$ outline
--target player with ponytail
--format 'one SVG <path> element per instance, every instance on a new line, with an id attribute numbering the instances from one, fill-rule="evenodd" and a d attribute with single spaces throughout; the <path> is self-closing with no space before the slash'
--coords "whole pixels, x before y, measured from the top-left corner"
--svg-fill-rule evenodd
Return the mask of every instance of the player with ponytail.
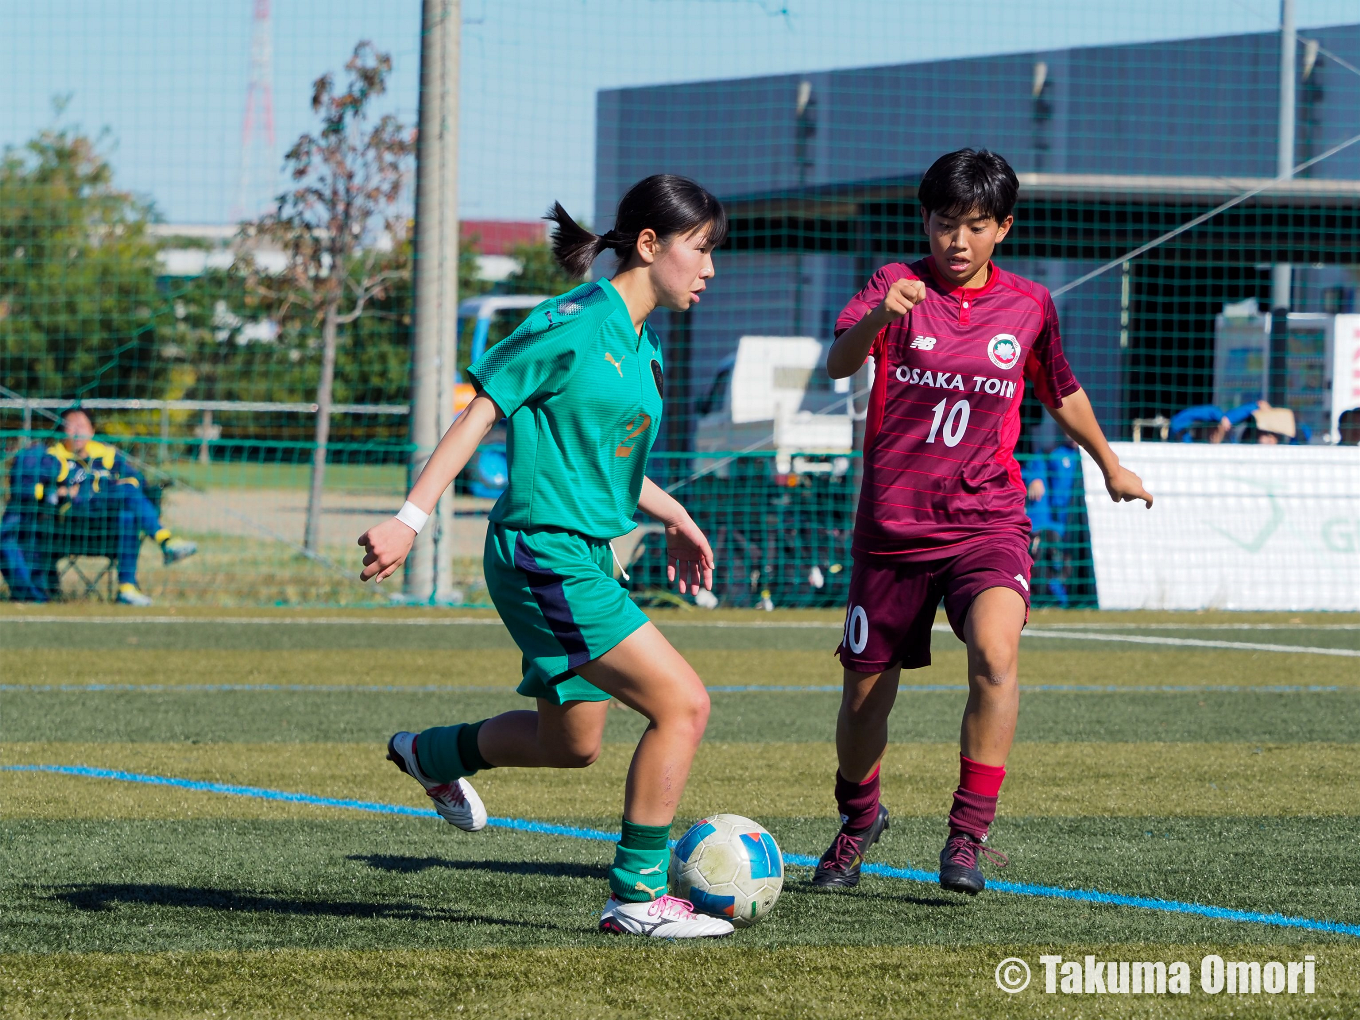
<path id="1" fill-rule="evenodd" d="M 697 302 L 714 273 L 712 251 L 726 238 L 727 216 L 717 199 L 691 179 L 657 174 L 634 185 L 620 201 L 614 227 L 601 236 L 584 229 L 556 202 L 547 218 L 554 222 L 553 255 L 565 271 L 582 278 L 605 251 L 618 256 L 614 277 L 587 282 L 538 306 L 515 332 L 494 346 L 469 368 L 478 394 L 440 441 L 399 514 L 363 534 L 364 579 L 382 581 L 401 566 L 436 503 L 498 419 L 508 418 L 509 484 L 491 512 L 483 563 L 489 594 L 525 659 L 519 693 L 537 699 L 537 710 L 508 712 L 483 721 L 397 733 L 389 740 L 388 757 L 422 784 L 445 820 L 470 832 L 486 825 L 486 810 L 466 777 L 493 767 L 582 768 L 598 757 L 610 698 L 616 698 L 650 720 L 632 761 L 625 793 L 621 839 L 609 874 L 610 894 L 598 926 L 605 931 L 669 938 L 726 935 L 731 923 L 695 913 L 689 903 L 667 895 L 669 829 L 708 717 L 709 699 L 701 679 L 615 581 L 612 540 L 632 531 L 638 508 L 665 525 L 668 573 L 683 593 L 711 587 L 714 562 L 709 542 L 679 502 L 644 476 L 646 462 L 659 428 L 663 391 L 663 355 L 646 319 L 657 306 L 684 312 Z"/>

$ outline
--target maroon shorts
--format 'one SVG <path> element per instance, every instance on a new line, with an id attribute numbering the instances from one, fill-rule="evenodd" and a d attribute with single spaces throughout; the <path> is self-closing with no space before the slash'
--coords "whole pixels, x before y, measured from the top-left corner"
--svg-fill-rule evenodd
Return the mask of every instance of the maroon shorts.
<path id="1" fill-rule="evenodd" d="M 996 587 L 1011 588 L 1024 598 L 1028 615 L 1031 559 L 1024 537 L 1007 536 L 991 541 L 973 543 L 953 555 L 936 560 L 915 562 L 886 559 L 856 559 L 853 565 L 845 629 L 837 653 L 845 669 L 872 674 L 898 663 L 907 670 L 931 665 L 930 640 L 937 607 L 943 597 L 949 623 L 960 640 L 964 640 L 964 626 L 971 603 L 984 590 Z"/>

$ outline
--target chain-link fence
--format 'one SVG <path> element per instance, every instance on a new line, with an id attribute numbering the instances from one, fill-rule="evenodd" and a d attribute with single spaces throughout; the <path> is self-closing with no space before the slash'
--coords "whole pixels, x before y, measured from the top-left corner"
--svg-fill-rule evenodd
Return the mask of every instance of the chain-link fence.
<path id="1" fill-rule="evenodd" d="M 1360 404 L 1360 23 L 1352 4 L 1302 1 L 1284 5 L 1218 0 L 1204 4 L 1023 2 L 988 15 L 986 32 L 961 39 L 954 18 L 883 3 L 471 3 L 382 5 L 244 0 L 214 7 L 66 0 L 18 17 L 7 32 L 5 157 L 0 167 L 0 427 L 7 487 L 0 561 L 10 597 L 33 600 L 137 594 L 163 604 L 357 603 L 378 598 L 357 581 L 356 536 L 398 508 L 414 468 L 417 173 L 422 41 L 433 8 L 460 16 L 457 176 L 461 244 L 441 315 L 458 314 L 453 364 L 438 368 L 447 414 L 466 401 L 469 360 L 508 334 L 536 301 L 575 285 L 552 264 L 540 215 L 556 199 L 583 221 L 607 227 L 622 191 L 651 172 L 688 174 L 724 200 L 732 227 L 701 305 L 652 317 L 666 351 L 666 414 L 649 473 L 687 505 L 716 547 L 718 602 L 733 606 L 843 605 L 862 452 L 868 371 L 836 384 L 823 370 L 837 312 L 880 265 L 927 256 L 915 188 L 935 156 L 967 145 L 1001 152 L 1021 177 L 1015 227 L 996 260 L 1054 293 L 1067 355 L 1111 440 L 1187 444 L 1211 466 L 1220 444 L 1331 447 L 1355 441 L 1347 410 Z M 1119 535 L 1090 534 L 1081 457 L 1027 393 L 1018 448 L 1035 535 L 1034 604 L 1099 605 L 1101 548 L 1118 549 Z M 445 596 L 484 603 L 479 564 L 487 514 L 507 478 L 503 429 L 495 431 L 457 482 L 442 554 L 453 564 Z M 1315 545 L 1360 575 L 1360 517 L 1342 459 L 1307 490 L 1328 504 Z M 658 531 L 643 525 L 618 547 L 638 598 L 693 604 L 666 586 Z M 1243 481 L 1214 527 L 1246 549 L 1276 513 L 1276 504 Z"/>

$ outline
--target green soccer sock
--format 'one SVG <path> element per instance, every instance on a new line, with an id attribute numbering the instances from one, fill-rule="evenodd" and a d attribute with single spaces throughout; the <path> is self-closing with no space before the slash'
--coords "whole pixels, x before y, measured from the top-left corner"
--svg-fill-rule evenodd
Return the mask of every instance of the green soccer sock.
<path id="1" fill-rule="evenodd" d="M 657 899 L 666 893 L 670 858 L 668 842 L 669 826 L 651 826 L 636 824 L 623 819 L 620 839 L 609 875 L 610 889 L 618 899 L 630 902 L 644 902 Z"/>
<path id="2" fill-rule="evenodd" d="M 448 782 L 475 774 L 480 771 L 494 767 L 483 758 L 477 746 L 477 735 L 486 719 L 475 723 L 465 723 L 444 727 L 434 727 L 423 731 L 416 737 L 416 757 L 420 770 L 427 777 L 438 782 Z"/>

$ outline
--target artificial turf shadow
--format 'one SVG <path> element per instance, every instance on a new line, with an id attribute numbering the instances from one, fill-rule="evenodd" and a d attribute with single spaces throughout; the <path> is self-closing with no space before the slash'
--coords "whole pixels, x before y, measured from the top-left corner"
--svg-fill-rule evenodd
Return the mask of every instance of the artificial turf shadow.
<path id="1" fill-rule="evenodd" d="M 433 820 L 356 818 L 347 820 L 208 820 L 192 822 L 5 822 L 0 829 L 12 863 L 0 883 L 7 921 L 0 929 L 0 952 L 220 950 L 251 947 L 404 948 L 591 945 L 605 892 L 601 874 L 613 851 L 609 843 L 495 830 L 469 837 Z M 1012 855 L 1007 880 L 1165 898 L 1353 923 L 1360 917 L 1359 859 L 1351 820 L 1145 817 L 1110 820 L 1011 818 L 997 824 L 994 839 Z M 740 933 L 740 945 L 946 945 L 998 943 L 1024 930 L 1029 938 L 1062 946 L 1079 941 L 1226 942 L 1354 945 L 1354 937 L 1198 916 L 989 892 L 973 900 L 944 893 L 931 884 L 867 875 L 856 890 L 838 895 L 812 889 L 807 868 L 789 868 L 781 901 L 766 922 Z M 944 836 L 939 820 L 899 818 L 871 858 L 896 867 L 930 868 Z M 831 840 L 835 819 L 763 818 L 785 851 L 814 854 Z"/>

